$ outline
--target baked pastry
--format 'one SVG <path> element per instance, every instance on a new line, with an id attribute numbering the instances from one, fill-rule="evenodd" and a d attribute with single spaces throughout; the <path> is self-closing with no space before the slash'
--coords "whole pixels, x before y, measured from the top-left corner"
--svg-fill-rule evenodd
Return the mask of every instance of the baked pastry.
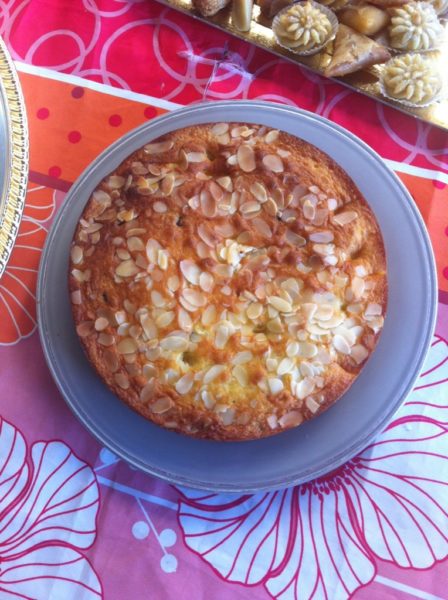
<path id="1" fill-rule="evenodd" d="M 395 57 L 385 65 L 381 75 L 381 82 L 386 94 L 390 97 L 409 104 L 417 106 L 419 105 L 424 106 L 431 102 L 439 93 L 442 87 L 442 81 L 438 70 L 432 61 L 426 59 L 419 54 L 408 54 Z"/>
<path id="2" fill-rule="evenodd" d="M 86 206 L 75 233 L 71 253 L 69 279 L 72 307 L 77 331 L 91 364 L 116 395 L 145 417 L 162 426 L 195 436 L 223 440 L 253 439 L 281 432 L 317 415 L 336 401 L 355 379 L 374 348 L 383 324 L 387 295 L 385 250 L 375 217 L 353 182 L 333 160 L 315 147 L 288 134 L 256 125 L 217 123 L 174 131 L 138 150 L 97 186 Z"/>
<path id="3" fill-rule="evenodd" d="M 411 51 L 422 50 L 427 50 L 434 47 L 443 32 L 442 26 L 432 5 L 426 2 L 409 2 L 406 6 L 390 9 L 391 22 L 388 28 L 388 33 L 391 47 L 395 49 Z"/>
<path id="4" fill-rule="evenodd" d="M 298 53 L 305 54 L 310 54 L 316 52 L 334 37 L 337 25 L 337 21 L 333 14 L 329 9 L 316 3 L 311 0 L 304 2 L 297 2 L 279 12 L 275 18 L 272 25 L 272 29 L 278 41 L 281 45 Z"/>
<path id="5" fill-rule="evenodd" d="M 372 36 L 376 34 L 388 24 L 390 20 L 388 13 L 373 5 L 367 4 L 359 6 L 350 6 L 343 10 L 339 15 L 339 21 L 350 27 L 359 33 L 369 36 Z"/>
<path id="6" fill-rule="evenodd" d="M 330 8 L 335 11 L 337 11 L 346 6 L 349 4 L 350 0 L 318 0 L 320 3 Z"/>
<path id="7" fill-rule="evenodd" d="M 192 0 L 193 7 L 199 12 L 202 16 L 209 17 L 214 15 L 224 8 L 229 4 L 231 0 Z"/>
<path id="8" fill-rule="evenodd" d="M 361 34 L 341 23 L 336 36 L 332 58 L 325 70 L 324 74 L 328 77 L 337 77 L 346 75 L 376 64 L 383 63 L 390 59 L 390 53 L 385 47 L 364 35 Z"/>

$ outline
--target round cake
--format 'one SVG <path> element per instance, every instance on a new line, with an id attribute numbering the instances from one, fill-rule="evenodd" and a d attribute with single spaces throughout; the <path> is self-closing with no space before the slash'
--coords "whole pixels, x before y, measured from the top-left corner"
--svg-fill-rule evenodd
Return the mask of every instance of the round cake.
<path id="1" fill-rule="evenodd" d="M 122 401 L 156 424 L 188 435 L 218 440 L 254 439 L 276 434 L 311 419 L 333 404 L 350 386 L 373 351 L 383 325 L 387 299 L 386 261 L 383 240 L 373 213 L 348 175 L 327 155 L 303 140 L 264 126 L 236 123 L 219 123 L 191 127 L 171 132 L 136 151 L 97 186 L 87 203 L 74 235 L 70 256 L 69 285 L 76 330 L 90 362 L 107 385 Z"/>

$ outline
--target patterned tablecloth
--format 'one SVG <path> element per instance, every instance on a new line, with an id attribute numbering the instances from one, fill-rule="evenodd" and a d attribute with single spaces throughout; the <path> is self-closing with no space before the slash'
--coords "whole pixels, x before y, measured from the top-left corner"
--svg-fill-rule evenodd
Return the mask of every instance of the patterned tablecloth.
<path id="1" fill-rule="evenodd" d="M 31 143 L 31 168 L 28 198 L 18 240 L 0 289 L 0 598 L 45 600 L 244 599 L 319 600 L 417 598 L 428 600 L 448 598 L 448 306 L 448 134 L 244 44 L 149 0 L 0 0 L 0 30 L 18 67 L 29 116 Z M 296 105 L 322 115 L 350 129 L 380 153 L 408 187 L 427 223 L 436 254 L 440 290 L 437 332 L 420 379 L 405 405 L 371 446 L 339 470 L 309 484 L 277 492 L 242 496 L 221 495 L 174 488 L 133 470 L 95 442 L 72 415 L 54 385 L 44 361 L 36 329 L 35 293 L 38 264 L 47 231 L 72 182 L 100 151 L 131 128 L 166 111 L 204 99 L 262 98 Z"/>

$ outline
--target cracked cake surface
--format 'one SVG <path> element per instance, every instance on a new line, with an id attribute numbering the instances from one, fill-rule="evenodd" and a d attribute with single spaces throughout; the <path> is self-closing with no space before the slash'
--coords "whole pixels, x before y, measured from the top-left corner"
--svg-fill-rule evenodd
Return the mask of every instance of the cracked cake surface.
<path id="1" fill-rule="evenodd" d="M 193 436 L 221 440 L 254 439 L 279 433 L 318 415 L 337 400 L 355 379 L 375 347 L 383 325 L 387 299 L 386 259 L 382 238 L 372 211 L 350 178 L 330 157 L 308 143 L 286 133 L 256 125 L 237 123 L 220 123 L 195 126 L 171 132 L 136 151 L 98 185 L 86 205 L 74 235 L 70 254 L 69 285 L 76 330 L 89 360 L 109 388 L 128 405 L 158 425 Z"/>

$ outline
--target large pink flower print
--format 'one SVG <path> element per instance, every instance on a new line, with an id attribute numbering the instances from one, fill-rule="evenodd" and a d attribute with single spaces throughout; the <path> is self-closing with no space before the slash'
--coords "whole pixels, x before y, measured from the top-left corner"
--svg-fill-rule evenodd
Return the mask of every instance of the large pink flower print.
<path id="1" fill-rule="evenodd" d="M 179 506 L 179 520 L 187 546 L 211 565 L 224 580 L 250 585 L 263 584 L 272 597 L 284 600 L 332 599 L 344 600 L 376 576 L 376 558 L 404 568 L 425 569 L 448 556 L 448 408 L 446 398 L 448 375 L 448 343 L 441 338 L 435 338 L 418 385 L 394 420 L 378 439 L 358 456 L 336 471 L 311 483 L 280 491 L 250 495 L 223 495 L 181 489 L 183 498 Z"/>
<path id="2" fill-rule="evenodd" d="M 50 598 L 69 600 L 99 600 L 102 596 L 101 585 L 88 560 L 77 550 L 90 548 L 95 538 L 97 513 L 99 502 L 98 488 L 94 474 L 88 465 L 77 458 L 64 443 L 57 441 L 34 443 L 28 459 L 25 441 L 20 432 L 3 419 L 0 423 L 0 597 L 5 600 L 21 599 L 46 600 Z"/>

